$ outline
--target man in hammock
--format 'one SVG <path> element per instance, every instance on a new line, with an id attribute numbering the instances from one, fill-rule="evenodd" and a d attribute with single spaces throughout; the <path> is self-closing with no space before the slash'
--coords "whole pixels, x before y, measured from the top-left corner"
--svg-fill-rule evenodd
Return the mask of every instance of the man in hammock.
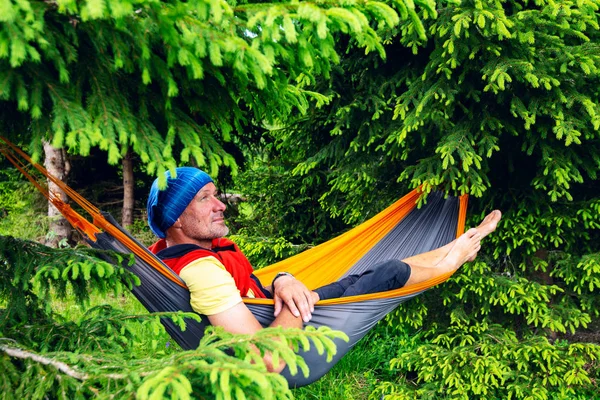
<path id="1" fill-rule="evenodd" d="M 149 248 L 183 279 L 190 291 L 191 305 L 196 312 L 207 316 L 212 325 L 221 326 L 229 332 L 250 334 L 262 329 L 261 325 L 242 301 L 242 297 L 273 298 L 275 306 L 273 326 L 301 328 L 304 322 L 310 321 L 314 306 L 319 300 L 385 291 L 425 281 L 457 269 L 466 262 L 474 259 L 479 251 L 481 239 L 495 230 L 502 213 L 496 210 L 489 214 L 477 228 L 472 228 L 451 243 L 432 251 L 400 260 L 389 260 L 375 265 L 360 275 L 350 275 L 336 282 L 312 291 L 290 274 L 283 271 L 276 275 L 269 287 L 264 287 L 254 275 L 250 263 L 235 244 L 224 237 L 229 231 L 224 219 L 225 204 L 218 199 L 216 187 L 209 175 L 199 169 L 188 167 L 180 167 L 175 179 L 167 172 L 167 189 L 158 191 L 158 179 L 152 185 L 147 206 L 149 226 L 160 240 Z M 284 365 L 273 366 L 268 354 L 265 359 L 268 370 L 280 372 Z"/>

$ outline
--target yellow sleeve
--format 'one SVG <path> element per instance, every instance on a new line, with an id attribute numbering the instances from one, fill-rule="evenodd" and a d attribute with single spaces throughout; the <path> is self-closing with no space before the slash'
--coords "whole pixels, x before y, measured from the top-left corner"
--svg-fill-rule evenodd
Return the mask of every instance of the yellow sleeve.
<path id="1" fill-rule="evenodd" d="M 240 293 L 236 286 L 233 278 L 220 261 L 213 257 L 209 256 L 191 262 L 180 271 L 180 276 L 189 288 L 191 297 L 190 302 L 193 309 L 200 314 L 209 315 L 213 315 L 228 310 L 242 301 Z"/>

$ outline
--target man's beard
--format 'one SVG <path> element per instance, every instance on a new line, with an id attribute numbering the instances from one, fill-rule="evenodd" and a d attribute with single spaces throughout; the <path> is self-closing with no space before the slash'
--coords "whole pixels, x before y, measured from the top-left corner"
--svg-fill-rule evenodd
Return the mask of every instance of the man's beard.
<path id="1" fill-rule="evenodd" d="M 219 238 L 226 236 L 229 232 L 229 228 L 226 226 L 221 226 L 223 227 L 213 228 L 208 231 L 209 232 L 203 233 L 197 233 L 192 237 L 196 240 L 203 241 L 211 240 Z"/>

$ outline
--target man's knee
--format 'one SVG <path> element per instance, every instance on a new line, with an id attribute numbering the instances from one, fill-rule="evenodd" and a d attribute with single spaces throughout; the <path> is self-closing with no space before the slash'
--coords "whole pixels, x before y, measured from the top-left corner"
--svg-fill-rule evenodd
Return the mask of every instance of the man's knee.
<path id="1" fill-rule="evenodd" d="M 411 269 L 409 265 L 403 261 L 394 259 L 395 260 L 389 260 L 383 264 L 381 270 L 377 271 L 377 273 L 389 278 L 389 279 L 394 282 L 390 282 L 390 290 L 399 288 L 404 286 L 410 277 Z"/>
<path id="2" fill-rule="evenodd" d="M 375 265 L 360 276 L 356 283 L 352 285 L 344 292 L 343 297 L 347 296 L 363 294 L 373 293 L 397 289 L 404 286 L 409 279 L 411 271 L 409 265 L 402 261 L 393 259 L 385 261 Z"/>

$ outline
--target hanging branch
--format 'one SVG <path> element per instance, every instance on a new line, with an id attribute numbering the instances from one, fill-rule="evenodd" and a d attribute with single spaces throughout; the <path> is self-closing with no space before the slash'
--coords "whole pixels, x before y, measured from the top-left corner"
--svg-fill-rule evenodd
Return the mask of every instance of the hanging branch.
<path id="1" fill-rule="evenodd" d="M 88 379 L 88 375 L 80 373 L 76 371 L 71 368 L 65 363 L 47 358 L 21 349 L 13 348 L 4 345 L 0 345 L 0 350 L 1 350 L 11 357 L 22 359 L 30 359 L 44 365 L 49 365 L 53 366 L 60 371 L 69 376 L 75 379 L 82 381 Z"/>

